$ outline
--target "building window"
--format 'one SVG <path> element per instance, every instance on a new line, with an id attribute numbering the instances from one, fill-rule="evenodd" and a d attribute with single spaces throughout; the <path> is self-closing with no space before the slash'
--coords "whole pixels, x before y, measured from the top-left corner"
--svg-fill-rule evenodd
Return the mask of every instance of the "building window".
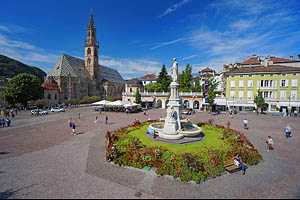
<path id="1" fill-rule="evenodd" d="M 239 98 L 242 99 L 243 99 L 243 97 L 244 91 L 239 91 Z"/>
<path id="2" fill-rule="evenodd" d="M 233 99 L 235 98 L 235 91 L 230 91 L 230 98 Z"/>
<path id="3" fill-rule="evenodd" d="M 271 78 L 273 75 L 274 74 L 270 74 Z"/>
<path id="4" fill-rule="evenodd" d="M 261 77 L 264 77 L 264 74 L 261 74 Z"/>
<path id="5" fill-rule="evenodd" d="M 234 78 L 234 76 L 231 76 L 231 78 Z"/>
<path id="6" fill-rule="evenodd" d="M 55 101 L 57 98 L 57 94 L 55 92 Z"/>
<path id="7" fill-rule="evenodd" d="M 291 86 L 293 87 L 297 87 L 298 85 L 298 79 L 292 79 L 292 85 Z"/>
<path id="8" fill-rule="evenodd" d="M 264 87 L 264 80 L 261 80 L 261 87 Z"/>
<path id="9" fill-rule="evenodd" d="M 253 86 L 253 80 L 248 80 L 248 88 L 252 88 Z"/>
<path id="10" fill-rule="evenodd" d="M 243 75 L 240 75 L 240 77 L 243 77 Z"/>
<path id="11" fill-rule="evenodd" d="M 47 98 L 50 100 L 51 100 L 51 93 L 50 95 L 49 93 Z"/>
<path id="12" fill-rule="evenodd" d="M 272 87 L 273 87 L 273 80 L 270 80 L 270 82 L 269 86 Z"/>
<path id="13" fill-rule="evenodd" d="M 91 53 L 91 49 L 89 47 L 87 50 L 87 54 L 90 55 Z"/>
<path id="14" fill-rule="evenodd" d="M 248 77 L 252 77 L 252 75 L 248 75 Z"/>
<path id="15" fill-rule="evenodd" d="M 286 76 L 286 74 L 282 74 L 282 76 Z"/>
<path id="16" fill-rule="evenodd" d="M 269 87 L 269 80 L 265 80 L 264 83 L 264 87 Z"/>
<path id="17" fill-rule="evenodd" d="M 132 92 L 132 88 L 130 88 L 130 92 Z"/>
<path id="18" fill-rule="evenodd" d="M 280 79 L 281 83 L 280 86 L 283 87 L 288 87 L 288 80 L 283 80 L 285 79 L 281 80 Z"/>
<path id="19" fill-rule="evenodd" d="M 298 74 L 297 73 L 293 73 L 293 76 L 298 76 Z"/>
<path id="20" fill-rule="evenodd" d="M 292 100 L 296 100 L 297 98 L 297 90 L 291 90 L 291 98 Z"/>
<path id="21" fill-rule="evenodd" d="M 267 99 L 268 97 L 268 92 L 264 92 L 264 98 Z"/>
<path id="22" fill-rule="evenodd" d="M 280 93 L 280 98 L 281 100 L 285 100 L 286 98 L 286 90 L 281 90 Z"/>
<path id="23" fill-rule="evenodd" d="M 253 91 L 248 91 L 247 93 L 247 97 L 248 99 L 252 99 L 253 97 Z"/>
<path id="24" fill-rule="evenodd" d="M 244 81 L 243 80 L 239 80 L 239 88 L 243 88 L 244 86 Z"/>
<path id="25" fill-rule="evenodd" d="M 232 80 L 230 83 L 230 87 L 233 88 L 235 88 L 235 80 Z"/>

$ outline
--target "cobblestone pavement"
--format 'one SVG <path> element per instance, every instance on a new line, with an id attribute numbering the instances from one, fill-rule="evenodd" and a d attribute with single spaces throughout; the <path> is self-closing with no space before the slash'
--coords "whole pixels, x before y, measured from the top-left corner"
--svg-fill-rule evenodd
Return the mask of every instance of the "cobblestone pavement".
<path id="1" fill-rule="evenodd" d="M 190 183 L 185 183 L 165 177 L 158 177 L 154 173 L 122 168 L 111 165 L 104 160 L 104 137 L 107 130 L 114 130 L 132 123 L 135 118 L 144 121 L 148 119 L 158 119 L 166 114 L 164 110 L 149 110 L 146 117 L 142 113 L 125 115 L 125 113 L 104 113 L 100 115 L 89 108 L 75 108 L 62 113 L 49 114 L 48 116 L 31 117 L 27 112 L 12 121 L 13 128 L 0 128 L 0 198 L 300 198 L 300 156 L 299 152 L 300 142 L 300 118 L 290 118 L 274 117 L 267 115 L 235 115 L 232 119 L 227 113 L 214 116 L 204 113 L 198 113 L 187 117 L 193 121 L 207 121 L 214 118 L 215 123 L 231 121 L 231 128 L 242 131 L 257 148 L 264 158 L 262 162 L 255 166 L 249 167 L 245 176 L 239 172 L 228 175 L 224 175 L 197 185 Z M 79 127 L 75 130 L 80 134 L 72 137 L 71 132 L 66 123 L 71 116 Z M 267 135 L 271 135 L 274 141 L 274 151 L 267 152 L 265 142 Z M 293 127 L 293 137 L 285 140 L 284 126 L 288 123 Z M 244 118 L 248 118 L 250 129 L 244 131 L 242 121 Z M 104 119 L 107 114 L 110 124 L 104 125 Z M 99 123 L 94 123 L 97 114 L 99 118 Z M 81 118 L 77 119 L 80 111 Z"/>

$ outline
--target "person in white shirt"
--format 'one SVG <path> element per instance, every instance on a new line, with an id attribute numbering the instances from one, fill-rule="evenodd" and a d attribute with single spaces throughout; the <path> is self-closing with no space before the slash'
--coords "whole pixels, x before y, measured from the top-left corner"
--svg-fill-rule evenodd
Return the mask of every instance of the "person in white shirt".
<path id="1" fill-rule="evenodd" d="M 244 125 L 244 129 L 248 129 L 248 120 L 246 119 L 243 120 Z"/>
<path id="2" fill-rule="evenodd" d="M 267 151 L 271 150 L 272 148 L 273 150 L 273 141 L 271 137 L 272 136 L 268 136 L 266 143 L 267 143 Z"/>

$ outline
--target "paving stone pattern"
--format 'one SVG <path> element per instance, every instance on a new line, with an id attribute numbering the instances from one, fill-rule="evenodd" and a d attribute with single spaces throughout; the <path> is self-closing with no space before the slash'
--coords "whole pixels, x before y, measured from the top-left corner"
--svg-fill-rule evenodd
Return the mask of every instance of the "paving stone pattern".
<path id="1" fill-rule="evenodd" d="M 12 121 L 13 128 L 0 128 L 0 198 L 296 198 L 300 199 L 300 156 L 299 152 L 300 142 L 300 118 L 283 118 L 279 116 L 263 115 L 235 115 L 232 119 L 227 113 L 213 116 L 205 113 L 198 113 L 186 117 L 193 121 L 207 121 L 214 118 L 215 123 L 231 121 L 231 128 L 242 131 L 255 146 L 265 159 L 256 166 L 250 166 L 244 176 L 239 172 L 224 175 L 201 183 L 197 185 L 192 183 L 184 183 L 166 176 L 159 177 L 151 171 L 144 171 L 114 166 L 104 160 L 105 151 L 104 146 L 104 138 L 107 130 L 114 130 L 132 123 L 135 118 L 141 121 L 156 119 L 164 115 L 165 110 L 149 110 L 146 117 L 141 113 L 135 114 L 115 113 L 94 113 L 91 108 L 79 108 L 68 110 L 64 113 L 52 113 L 47 116 L 31 117 L 27 112 Z M 71 116 L 78 126 L 76 130 L 80 134 L 73 137 L 66 123 Z M 268 135 L 271 135 L 274 141 L 274 151 L 267 152 L 265 141 Z M 284 126 L 288 123 L 293 127 L 292 138 L 285 139 Z M 244 130 L 242 121 L 246 117 L 249 122 L 249 130 Z M 108 126 L 104 123 L 106 114 L 110 120 Z M 99 123 L 94 123 L 97 114 L 99 118 Z M 81 119 L 78 119 L 78 112 L 81 112 Z"/>

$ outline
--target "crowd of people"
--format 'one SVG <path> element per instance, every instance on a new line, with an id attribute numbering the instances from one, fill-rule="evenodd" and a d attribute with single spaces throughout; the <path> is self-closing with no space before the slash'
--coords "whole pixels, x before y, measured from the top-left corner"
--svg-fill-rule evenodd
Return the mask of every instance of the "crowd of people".
<path id="1" fill-rule="evenodd" d="M 3 129 L 6 125 L 6 127 L 10 127 L 11 125 L 11 120 L 10 118 L 14 119 L 17 114 L 18 116 L 18 109 L 16 108 L 11 108 L 10 110 L 8 109 L 1 109 L 0 127 L 3 127 Z"/>

